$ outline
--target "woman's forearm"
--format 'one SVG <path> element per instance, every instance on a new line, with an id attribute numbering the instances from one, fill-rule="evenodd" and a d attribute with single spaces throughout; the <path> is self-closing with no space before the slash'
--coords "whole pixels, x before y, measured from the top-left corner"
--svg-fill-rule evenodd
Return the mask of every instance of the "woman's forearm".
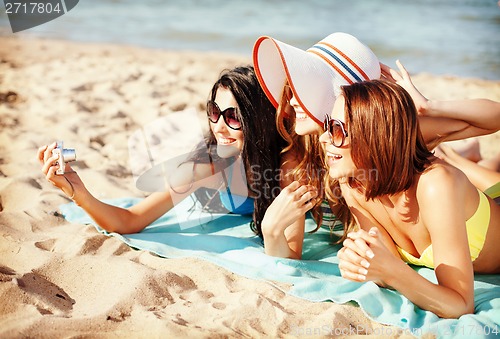
<path id="1" fill-rule="evenodd" d="M 136 233 L 141 231 L 168 211 L 174 206 L 169 192 L 157 192 L 152 194 L 138 203 L 126 209 L 105 203 L 96 198 L 84 187 L 79 185 L 74 198 L 74 202 L 78 205 L 102 228 L 109 232 L 114 232 L 124 234 Z"/>
<path id="2" fill-rule="evenodd" d="M 266 233 L 263 232 L 265 253 L 268 255 L 278 257 L 284 258 L 299 259 L 301 258 L 301 253 L 297 253 L 291 250 L 287 239 L 283 233 L 278 234 Z"/>
<path id="3" fill-rule="evenodd" d="M 457 292 L 450 288 L 441 285 L 435 284 L 423 277 L 410 267 L 404 263 L 390 270 L 390 275 L 384 281 L 385 283 L 398 291 L 406 297 L 416 305 L 425 310 L 430 311 L 443 318 L 457 318 L 465 314 L 474 313 L 474 300 L 472 295 L 467 301 Z"/>
<path id="4" fill-rule="evenodd" d="M 279 225 L 280 221 L 270 221 L 270 219 L 264 218 L 262 224 L 262 230 L 264 241 L 265 253 L 272 256 L 295 259 L 301 259 L 303 243 L 305 222 L 305 214 L 296 220 L 290 225 Z"/>
<path id="5" fill-rule="evenodd" d="M 82 192 L 75 201 L 99 226 L 109 232 L 114 232 L 123 234 L 140 232 L 146 225 L 137 222 L 137 219 L 129 210 L 115 206 L 107 204 L 95 198 L 91 193 L 87 191 L 84 193 Z"/>
<path id="6" fill-rule="evenodd" d="M 467 99 L 465 100 L 458 100 L 448 101 L 432 100 L 427 102 L 427 106 L 424 114 L 429 116 L 450 118 L 464 121 L 474 127 L 494 132 L 500 130 L 500 103 L 487 99 Z"/>

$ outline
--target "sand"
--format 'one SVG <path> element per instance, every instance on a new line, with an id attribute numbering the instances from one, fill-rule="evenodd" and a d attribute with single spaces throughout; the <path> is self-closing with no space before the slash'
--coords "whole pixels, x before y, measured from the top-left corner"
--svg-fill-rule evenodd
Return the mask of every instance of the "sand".
<path id="1" fill-rule="evenodd" d="M 394 337 L 409 336 L 396 328 L 372 322 L 356 304 L 339 305 L 331 302 L 309 302 L 286 294 L 287 286 L 244 278 L 213 264 L 194 258 L 164 259 L 144 251 L 133 250 L 117 239 L 99 234 L 93 226 L 67 223 L 57 212 L 59 205 L 70 201 L 62 193 L 45 180 L 35 156 L 38 146 L 62 139 L 67 146 L 79 150 L 78 172 L 92 193 L 100 199 L 134 196 L 143 197 L 146 193 L 136 189 L 130 168 L 127 141 L 132 132 L 162 116 L 191 107 L 202 111 L 210 88 L 222 69 L 252 62 L 249 58 L 235 55 L 193 52 L 172 52 L 121 46 L 74 43 L 58 41 L 0 38 L 0 338 L 27 337 L 101 337 L 105 338 L 122 337 L 147 338 L 164 337 L 293 337 L 310 334 L 327 335 L 326 329 L 335 329 L 335 334 L 365 334 L 384 329 Z M 413 77 L 417 87 L 429 98 L 449 99 L 483 97 L 500 101 L 500 82 L 466 79 L 419 74 Z M 488 157 L 498 151 L 499 133 L 480 139 L 483 156 Z"/>

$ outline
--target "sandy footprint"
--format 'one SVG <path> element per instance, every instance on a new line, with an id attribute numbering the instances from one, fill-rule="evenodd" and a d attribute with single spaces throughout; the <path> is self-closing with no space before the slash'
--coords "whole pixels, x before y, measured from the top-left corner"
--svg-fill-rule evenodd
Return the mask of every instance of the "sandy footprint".
<path id="1" fill-rule="evenodd" d="M 28 273 L 19 278 L 13 278 L 12 281 L 22 290 L 31 296 L 31 301 L 37 308 L 41 314 L 52 314 L 60 316 L 69 316 L 76 301 L 70 297 L 63 289 L 49 281 L 41 275 L 35 272 Z"/>
<path id="2" fill-rule="evenodd" d="M 11 281 L 17 274 L 14 270 L 9 267 L 1 265 L 0 266 L 0 282 Z"/>
<path id="3" fill-rule="evenodd" d="M 56 243 L 56 239 L 50 239 L 43 241 L 35 242 L 35 247 L 36 247 L 43 250 L 51 252 L 54 248 Z"/>
<path id="4" fill-rule="evenodd" d="M 110 237 L 104 236 L 99 234 L 85 239 L 82 245 L 78 254 L 84 255 L 85 254 L 97 254 L 103 245 L 109 238 Z"/>

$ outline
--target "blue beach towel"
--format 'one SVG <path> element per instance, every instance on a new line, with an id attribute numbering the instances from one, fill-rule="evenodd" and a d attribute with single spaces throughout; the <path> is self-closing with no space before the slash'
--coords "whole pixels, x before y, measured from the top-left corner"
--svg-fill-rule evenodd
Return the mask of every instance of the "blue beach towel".
<path id="1" fill-rule="evenodd" d="M 397 326 L 418 336 L 428 333 L 435 333 L 438 337 L 463 338 L 481 338 L 496 337 L 500 335 L 500 275 L 475 275 L 475 314 L 462 316 L 458 319 L 441 319 L 431 312 L 425 311 L 416 306 L 397 291 L 381 288 L 372 282 L 360 283 L 348 281 L 340 276 L 336 254 L 340 247 L 331 245 L 330 230 L 322 229 L 312 234 L 306 234 L 304 241 L 303 260 L 295 260 L 266 256 L 262 242 L 249 228 L 251 217 L 231 214 L 214 214 L 203 212 L 199 207 L 192 208 L 194 203 L 192 199 L 186 199 L 172 210 L 139 233 L 124 235 L 109 233 L 96 226 L 100 232 L 116 237 L 133 248 L 147 250 L 167 258 L 195 257 L 207 260 L 242 276 L 255 279 L 277 281 L 291 284 L 292 288 L 287 293 L 311 301 L 332 301 L 340 304 L 355 301 L 369 318 L 380 323 Z M 96 224 L 81 208 L 71 203 L 60 206 L 61 212 L 69 222 L 86 224 Z M 127 207 L 136 203 L 141 199 L 127 198 L 106 201 L 116 206 Z M 424 267 L 413 267 L 418 273 L 430 280 L 436 282 L 434 271 Z M 314 221 L 307 220 L 307 227 L 314 227 Z"/>

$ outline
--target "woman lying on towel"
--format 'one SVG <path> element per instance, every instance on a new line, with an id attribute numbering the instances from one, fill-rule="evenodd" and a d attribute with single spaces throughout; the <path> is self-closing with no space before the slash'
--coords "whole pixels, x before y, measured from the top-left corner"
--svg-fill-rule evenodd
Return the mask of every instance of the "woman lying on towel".
<path id="1" fill-rule="evenodd" d="M 341 273 L 344 278 L 361 282 L 370 280 L 397 290 L 418 306 L 446 318 L 457 318 L 464 314 L 474 312 L 474 273 L 500 273 L 500 248 L 497 243 L 500 236 L 500 206 L 474 186 L 461 171 L 434 156 L 427 147 L 419 127 L 416 107 L 410 95 L 399 85 L 383 80 L 373 80 L 343 87 L 332 111 L 325 121 L 326 132 L 319 138 L 325 149 L 330 179 L 336 179 L 340 190 L 359 228 L 354 229 L 354 223 L 347 226 L 348 237 L 338 254 Z M 434 267 L 438 283 L 431 283 L 405 263 Z"/>
<path id="2" fill-rule="evenodd" d="M 328 201 L 324 198 L 323 179 L 325 175 L 323 151 L 320 146 L 319 137 L 323 132 L 324 115 L 332 111 L 337 93 L 342 85 L 383 77 L 401 84 L 418 101 L 419 117 L 425 142 L 432 147 L 443 141 L 455 140 L 492 133 L 499 129 L 500 120 L 489 106 L 497 104 L 485 99 L 458 101 L 429 101 L 414 87 L 409 74 L 398 61 L 400 73 L 380 63 L 377 57 L 369 47 L 352 35 L 340 31 L 327 36 L 306 51 L 269 37 L 261 37 L 256 41 L 253 52 L 254 66 L 260 83 L 268 97 L 277 109 L 277 123 L 279 131 L 287 141 L 288 145 L 283 151 L 281 184 L 284 189 L 269 208 L 273 213 L 267 213 L 261 225 L 267 255 L 301 259 L 307 209 L 299 202 L 308 202 L 297 198 L 307 194 L 306 187 L 317 186 L 320 197 L 310 211 L 317 224 L 316 230 L 323 225 L 334 231 L 336 235 L 342 234 L 342 222 L 350 220 L 350 214 L 340 196 Z M 481 109 L 481 115 L 470 113 L 467 107 L 473 105 L 488 106 L 487 112 Z"/>
<path id="3" fill-rule="evenodd" d="M 277 108 L 277 122 L 278 130 L 288 143 L 283 152 L 281 185 L 284 189 L 270 207 L 262 223 L 262 231 L 267 255 L 301 259 L 306 215 L 308 205 L 300 197 L 308 193 L 306 188 L 316 187 L 321 197 L 310 210 L 317 226 L 313 233 L 323 225 L 334 231 L 342 231 L 343 227 L 336 216 L 343 212 L 338 211 L 336 202 L 329 203 L 324 196 L 323 181 L 326 174 L 323 155 L 319 142 L 319 137 L 323 132 L 323 122 L 325 113 L 331 111 L 335 98 L 332 94 L 339 86 L 358 81 L 379 78 L 381 73 L 379 61 L 371 49 L 353 36 L 346 33 L 338 32 L 329 35 L 306 50 L 299 49 L 270 37 L 260 37 L 254 47 L 254 66 L 260 83 L 268 97 Z"/>
<path id="4" fill-rule="evenodd" d="M 212 88 L 207 105 L 207 119 L 210 128 L 206 140 L 194 154 L 190 160 L 183 163 L 172 173 L 168 174 L 169 187 L 161 192 L 153 193 L 139 203 L 127 209 L 112 206 L 97 199 L 89 192 L 77 174 L 66 164 L 65 175 L 56 175 L 58 157 L 51 154 L 56 144 L 41 147 L 37 153 L 47 180 L 59 188 L 96 221 L 99 226 L 108 231 L 125 234 L 139 232 L 174 207 L 176 201 L 182 200 L 200 188 L 212 189 L 217 192 L 224 207 L 232 213 L 253 215 L 254 224 L 260 224 L 266 210 L 279 191 L 279 177 L 259 175 L 250 171 L 255 171 L 275 173 L 280 167 L 280 154 L 284 142 L 276 130 L 275 117 L 275 109 L 266 97 L 259 85 L 252 66 L 244 66 L 223 72 Z"/>

